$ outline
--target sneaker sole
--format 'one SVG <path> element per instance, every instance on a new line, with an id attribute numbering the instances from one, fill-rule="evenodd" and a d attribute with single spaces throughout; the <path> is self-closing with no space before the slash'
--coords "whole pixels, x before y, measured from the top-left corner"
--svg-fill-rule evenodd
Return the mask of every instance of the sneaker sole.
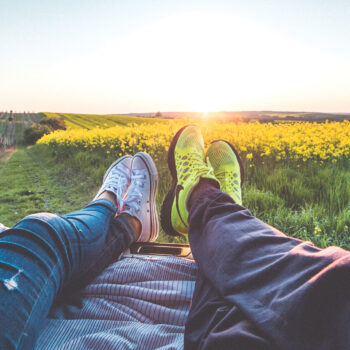
<path id="1" fill-rule="evenodd" d="M 144 152 L 140 152 L 134 155 L 141 158 L 144 162 L 150 175 L 150 207 L 151 225 L 151 229 L 149 242 L 153 242 L 157 239 L 159 231 L 159 224 L 157 211 L 156 204 L 156 196 L 158 187 L 159 177 L 157 169 L 155 164 L 151 156 Z"/>
<path id="2" fill-rule="evenodd" d="M 243 163 L 241 158 L 237 151 L 233 145 L 227 141 L 225 140 L 219 139 L 211 142 L 211 144 L 215 143 L 216 142 L 225 142 L 232 150 L 234 152 L 239 164 L 240 168 L 241 182 L 241 186 L 242 186 L 245 180 L 245 173 Z"/>
<path id="3" fill-rule="evenodd" d="M 175 162 L 174 151 L 178 140 L 182 132 L 188 127 L 193 125 L 186 125 L 179 130 L 174 137 L 170 145 L 168 152 L 168 165 L 172 178 L 172 183 L 170 188 L 163 202 L 161 209 L 161 225 L 165 233 L 172 236 L 182 236 L 182 234 L 176 231 L 173 227 L 171 221 L 171 213 L 174 200 L 175 196 L 175 190 L 178 182 L 177 178 L 177 174 Z"/>

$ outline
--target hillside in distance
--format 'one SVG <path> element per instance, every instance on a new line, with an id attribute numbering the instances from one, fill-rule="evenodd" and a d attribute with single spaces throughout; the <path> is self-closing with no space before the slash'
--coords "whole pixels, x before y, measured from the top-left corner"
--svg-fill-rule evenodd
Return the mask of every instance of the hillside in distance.
<path id="1" fill-rule="evenodd" d="M 130 113 L 129 115 L 144 117 L 178 119 L 202 119 L 204 118 L 231 121 L 236 121 L 240 120 L 245 121 L 258 121 L 262 122 L 275 121 L 326 121 L 324 120 L 335 121 L 350 120 L 350 113 L 332 113 L 310 112 L 273 111 L 221 111 L 219 112 L 210 112 L 206 113 L 200 112 L 168 112 L 146 113 Z"/>

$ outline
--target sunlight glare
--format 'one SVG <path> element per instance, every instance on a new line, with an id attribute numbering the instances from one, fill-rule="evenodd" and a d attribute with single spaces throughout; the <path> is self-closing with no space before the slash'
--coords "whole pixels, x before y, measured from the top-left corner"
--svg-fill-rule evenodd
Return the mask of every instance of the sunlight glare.
<path id="1" fill-rule="evenodd" d="M 261 26 L 245 19 L 222 13 L 190 13 L 163 19 L 116 41 L 110 44 L 96 56 L 96 62 L 101 62 L 101 55 L 103 60 L 98 71 L 89 73 L 90 80 L 95 78 L 95 82 L 114 94 L 106 95 L 110 104 L 116 97 L 130 102 L 130 106 L 137 109 L 138 104 L 148 107 L 150 111 L 155 110 L 169 111 L 174 109 L 174 105 L 178 106 L 177 111 L 249 110 L 253 107 L 262 109 L 268 105 L 282 104 L 283 100 L 294 101 L 297 97 L 302 100 L 306 93 L 317 94 L 321 85 L 315 87 L 315 81 L 319 81 L 320 71 L 324 71 L 323 62 L 319 61 L 316 53 Z M 81 80 L 87 79 L 85 70 Z M 155 101 L 160 101 L 155 108 Z M 299 85 L 302 78 L 303 86 Z"/>

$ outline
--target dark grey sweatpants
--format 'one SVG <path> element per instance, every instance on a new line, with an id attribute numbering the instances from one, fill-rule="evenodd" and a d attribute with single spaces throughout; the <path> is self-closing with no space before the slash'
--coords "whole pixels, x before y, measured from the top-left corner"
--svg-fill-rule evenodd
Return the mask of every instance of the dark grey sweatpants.
<path id="1" fill-rule="evenodd" d="M 190 203 L 189 230 L 189 239 L 193 254 L 200 270 L 185 331 L 185 349 L 231 349 L 244 350 L 267 349 L 300 350 L 341 350 L 350 349 L 350 253 L 338 247 L 332 247 L 322 250 L 307 242 L 288 237 L 272 227 L 257 219 L 246 209 L 234 203 L 231 198 L 208 183 L 203 182 L 192 195 Z"/>

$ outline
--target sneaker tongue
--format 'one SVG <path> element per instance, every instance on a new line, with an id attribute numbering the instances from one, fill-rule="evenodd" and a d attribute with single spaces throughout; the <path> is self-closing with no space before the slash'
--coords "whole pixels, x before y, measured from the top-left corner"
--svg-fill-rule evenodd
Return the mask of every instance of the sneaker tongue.
<path id="1" fill-rule="evenodd" d="M 128 180 L 123 177 L 118 177 L 116 178 L 111 178 L 104 187 L 104 190 L 107 190 L 113 192 L 117 197 L 121 198 L 123 193 L 124 193 L 128 184 Z"/>
<path id="2" fill-rule="evenodd" d="M 133 216 L 138 217 L 138 213 L 140 212 L 141 208 L 141 204 L 142 196 L 135 194 L 128 194 L 127 198 L 125 199 L 123 203 L 124 205 L 124 211 L 130 212 L 129 213 Z"/>
<path id="3" fill-rule="evenodd" d="M 147 170 L 145 169 L 133 169 L 132 172 L 132 180 L 137 179 L 146 179 Z"/>
<path id="4" fill-rule="evenodd" d="M 140 212 L 141 208 L 141 204 L 143 196 L 142 189 L 147 178 L 146 175 L 147 171 L 144 169 L 134 169 L 133 172 L 131 185 L 130 185 L 127 196 L 124 201 L 124 209 L 130 211 L 135 217 Z"/>

